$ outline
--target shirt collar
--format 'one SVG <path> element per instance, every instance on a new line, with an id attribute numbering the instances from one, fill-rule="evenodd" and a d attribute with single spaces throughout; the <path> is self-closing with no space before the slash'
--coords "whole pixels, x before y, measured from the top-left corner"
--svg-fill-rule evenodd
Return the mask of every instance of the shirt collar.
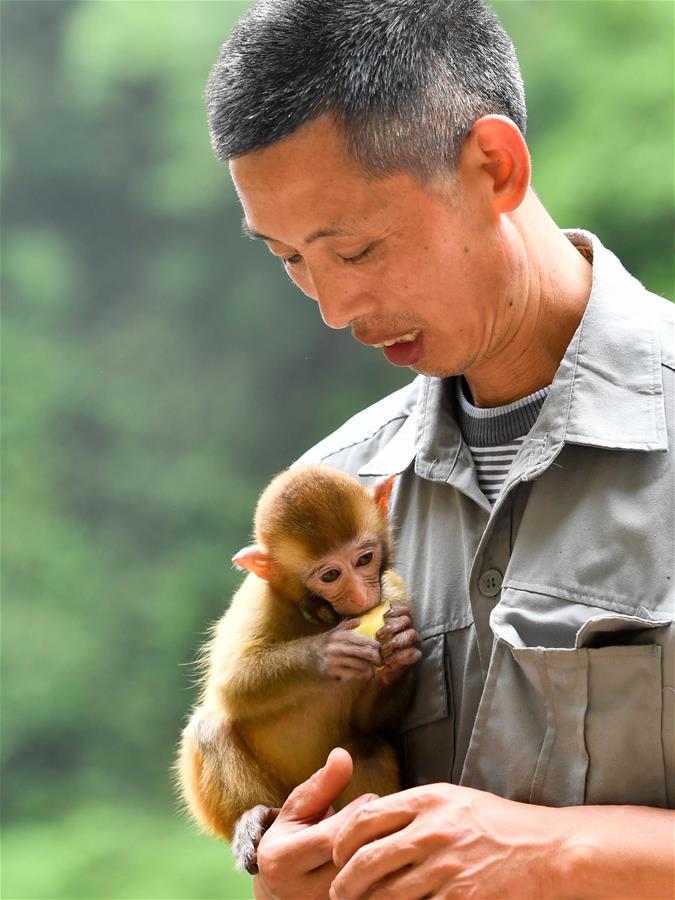
<path id="1" fill-rule="evenodd" d="M 583 444 L 602 448 L 653 451 L 668 449 L 661 369 L 661 344 L 657 323 L 647 314 L 645 288 L 623 268 L 618 259 L 590 232 L 575 230 L 565 232 L 572 243 L 593 249 L 593 276 L 591 293 L 582 320 L 562 360 L 540 414 L 528 437 L 529 451 L 519 455 L 526 469 L 544 468 L 557 455 L 563 443 Z M 390 442 L 359 471 L 360 475 L 398 474 L 414 463 L 416 474 L 425 479 L 452 483 L 469 495 L 480 494 L 471 457 L 453 413 L 445 379 L 418 376 L 418 399 L 414 410 Z"/>
<path id="2" fill-rule="evenodd" d="M 650 313 L 651 304 L 645 288 L 627 272 L 616 257 L 591 232 L 569 231 L 566 236 L 575 244 L 583 243 L 593 250 L 593 274 L 591 294 L 581 322 L 562 360 L 551 387 L 549 396 L 531 433 L 541 439 L 546 433 L 552 443 L 573 443 L 612 449 L 653 451 L 668 449 L 661 365 L 661 338 L 658 323 Z"/>

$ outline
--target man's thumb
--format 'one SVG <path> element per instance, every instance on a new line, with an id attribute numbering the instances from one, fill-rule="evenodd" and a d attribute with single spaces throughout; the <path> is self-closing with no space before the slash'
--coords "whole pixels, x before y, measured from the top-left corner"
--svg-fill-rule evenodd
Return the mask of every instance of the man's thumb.
<path id="1" fill-rule="evenodd" d="M 292 791 L 282 808 L 278 819 L 284 821 L 293 821 L 307 823 L 313 823 L 321 820 L 331 805 L 349 783 L 352 777 L 353 765 L 350 754 L 342 748 L 335 748 L 330 753 L 324 766 Z"/>

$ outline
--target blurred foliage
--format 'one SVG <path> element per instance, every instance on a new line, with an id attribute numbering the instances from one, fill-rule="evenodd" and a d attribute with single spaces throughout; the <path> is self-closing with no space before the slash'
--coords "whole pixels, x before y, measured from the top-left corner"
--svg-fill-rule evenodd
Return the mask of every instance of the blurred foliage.
<path id="1" fill-rule="evenodd" d="M 251 896 L 249 879 L 232 872 L 225 847 L 196 833 L 179 811 L 170 772 L 177 735 L 192 700 L 195 650 L 238 581 L 227 560 L 248 538 L 254 498 L 268 478 L 353 412 L 409 380 L 409 374 L 387 367 L 379 356 L 324 328 L 311 303 L 303 302 L 263 249 L 240 237 L 239 210 L 225 170 L 211 156 L 201 99 L 209 67 L 244 2 L 2 0 L 2 41 L 3 545 L 3 898 L 194 898 Z M 517 43 L 527 86 L 535 187 L 559 224 L 594 229 L 644 283 L 661 294 L 672 292 L 673 6 L 663 2 L 615 0 L 515 0 L 494 4 Z"/>

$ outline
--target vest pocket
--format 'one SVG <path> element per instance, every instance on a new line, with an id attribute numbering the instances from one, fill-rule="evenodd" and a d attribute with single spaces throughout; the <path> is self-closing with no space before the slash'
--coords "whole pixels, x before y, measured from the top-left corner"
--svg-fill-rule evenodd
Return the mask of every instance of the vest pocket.
<path id="1" fill-rule="evenodd" d="M 523 646 L 521 635 L 534 636 L 531 619 L 526 630 L 519 627 L 529 599 L 520 593 L 516 618 L 503 608 L 491 623 L 498 637 L 461 782 L 522 801 L 554 806 L 588 804 L 630 804 L 667 807 L 667 787 L 662 730 L 664 726 L 662 656 L 666 651 L 671 622 L 611 613 L 586 607 L 586 619 L 576 626 L 569 646 Z M 571 627 L 570 605 L 553 610 L 559 599 L 548 597 L 548 609 L 554 622 L 566 618 Z"/>
<path id="2" fill-rule="evenodd" d="M 662 649 L 661 644 L 648 642 L 668 633 L 670 623 L 664 620 L 656 621 L 635 616 L 605 615 L 591 619 L 580 629 L 577 639 L 578 652 L 588 654 L 588 705 L 585 718 L 585 737 L 590 759 L 586 781 L 585 802 L 589 804 L 616 803 L 667 807 L 666 780 L 662 728 L 664 724 Z"/>
<path id="3" fill-rule="evenodd" d="M 588 654 L 588 704 L 585 719 L 585 737 L 590 759 L 586 781 L 585 802 L 590 804 L 615 803 L 666 807 L 664 762 L 661 739 L 662 705 L 661 646 L 619 646 L 577 651 Z"/>

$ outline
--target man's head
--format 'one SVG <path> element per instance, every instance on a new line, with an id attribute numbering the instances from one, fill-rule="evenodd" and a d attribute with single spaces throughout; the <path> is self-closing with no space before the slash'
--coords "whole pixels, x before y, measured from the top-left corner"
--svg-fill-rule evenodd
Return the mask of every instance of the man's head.
<path id="1" fill-rule="evenodd" d="M 213 148 L 220 159 L 231 159 L 273 144 L 311 121 L 329 114 L 341 131 L 348 151 L 367 173 L 378 176 L 404 170 L 422 180 L 455 167 L 465 139 L 477 119 L 492 113 L 508 116 L 525 133 L 526 115 L 523 85 L 513 45 L 493 12 L 480 0 L 259 0 L 238 22 L 212 70 L 207 89 L 207 107 Z"/>
<path id="2" fill-rule="evenodd" d="M 530 158 L 524 138 L 525 116 L 522 85 L 512 45 L 494 15 L 478 0 L 263 0 L 252 7 L 223 48 L 208 85 L 210 128 L 218 156 L 228 160 L 250 235 L 263 240 L 301 291 L 318 303 L 324 321 L 333 328 L 350 327 L 357 341 L 381 348 L 389 362 L 429 375 L 465 374 L 470 384 L 504 382 L 503 371 L 531 367 L 531 347 L 541 338 L 541 301 L 558 303 L 565 294 L 571 255 L 579 258 L 530 191 Z M 546 355 L 546 372 L 558 348 Z"/>

